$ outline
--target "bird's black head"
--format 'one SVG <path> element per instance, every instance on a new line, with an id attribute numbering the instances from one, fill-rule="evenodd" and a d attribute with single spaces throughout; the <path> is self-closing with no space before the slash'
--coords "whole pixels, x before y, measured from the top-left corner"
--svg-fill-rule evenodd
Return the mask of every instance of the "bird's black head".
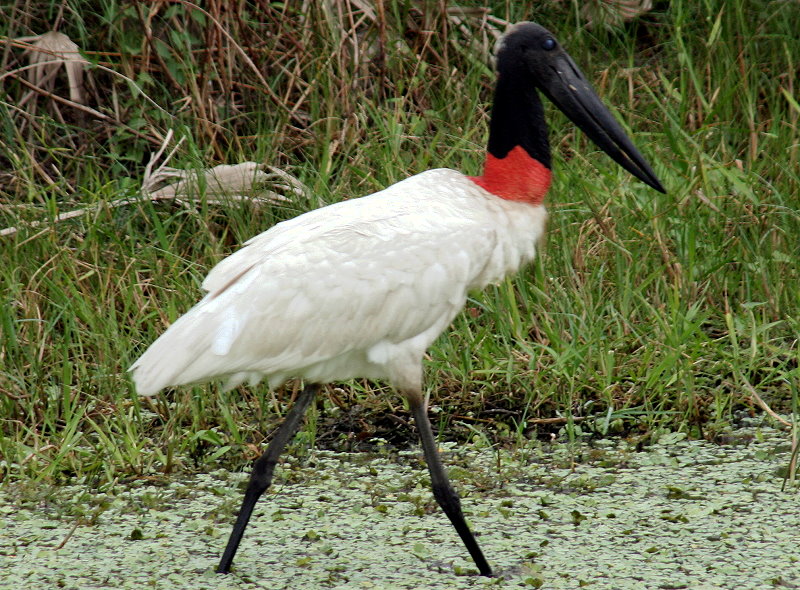
<path id="1" fill-rule="evenodd" d="M 499 78 L 512 78 L 532 86 L 539 90 L 577 125 L 596 144 L 625 169 L 650 186 L 661 192 L 666 192 L 649 165 L 599 98 L 580 70 L 552 33 L 540 25 L 530 22 L 521 22 L 509 28 L 498 42 L 495 51 L 496 67 Z"/>
<path id="2" fill-rule="evenodd" d="M 528 71 L 532 76 L 538 77 L 549 61 L 553 60 L 555 55 L 565 53 L 552 33 L 540 25 L 530 22 L 522 22 L 511 26 L 502 36 L 495 47 L 495 56 L 498 73 L 514 73 L 519 75 L 523 69 Z"/>

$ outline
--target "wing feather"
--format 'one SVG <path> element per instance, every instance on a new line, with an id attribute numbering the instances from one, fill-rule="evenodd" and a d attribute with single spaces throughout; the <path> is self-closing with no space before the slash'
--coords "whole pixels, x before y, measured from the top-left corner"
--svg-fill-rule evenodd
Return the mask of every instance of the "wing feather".
<path id="1" fill-rule="evenodd" d="M 243 248 L 219 263 L 202 284 L 209 294 L 166 331 L 131 368 L 140 395 L 150 395 L 164 387 L 230 376 L 233 383 L 267 377 L 271 385 L 290 376 L 309 376 L 331 380 L 357 376 L 390 376 L 378 365 L 390 363 L 391 350 L 405 342 L 414 342 L 421 363 L 422 353 L 462 307 L 468 290 L 475 286 L 479 274 L 502 253 L 486 209 L 465 206 L 466 196 L 450 189 L 445 199 L 424 177 L 440 171 L 428 171 L 373 195 L 319 209 L 279 224 L 248 241 Z"/>

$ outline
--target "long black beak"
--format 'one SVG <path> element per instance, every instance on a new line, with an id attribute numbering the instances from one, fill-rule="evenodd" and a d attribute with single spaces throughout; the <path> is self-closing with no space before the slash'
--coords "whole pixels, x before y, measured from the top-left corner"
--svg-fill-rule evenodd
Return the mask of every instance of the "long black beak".
<path id="1" fill-rule="evenodd" d="M 653 188 L 663 193 L 666 191 L 645 159 L 634 146 L 619 124 L 602 102 L 585 78 L 580 70 L 566 52 L 562 51 L 553 56 L 539 72 L 539 85 L 543 93 L 600 148 L 626 170 Z"/>

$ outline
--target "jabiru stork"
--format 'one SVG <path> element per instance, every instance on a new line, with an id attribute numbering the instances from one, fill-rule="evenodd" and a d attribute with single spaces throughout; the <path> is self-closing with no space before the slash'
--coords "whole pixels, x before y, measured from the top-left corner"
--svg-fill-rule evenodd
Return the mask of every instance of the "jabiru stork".
<path id="1" fill-rule="evenodd" d="M 387 380 L 408 402 L 419 434 L 435 498 L 456 529 L 482 575 L 493 573 L 462 513 L 460 501 L 444 470 L 427 413 L 427 400 L 422 387 L 422 355 L 465 305 L 467 293 L 503 279 L 533 257 L 547 218 L 543 200 L 551 182 L 551 155 L 540 92 L 544 94 L 618 164 L 655 190 L 665 192 L 658 178 L 551 32 L 536 23 L 524 22 L 509 27 L 495 47 L 497 78 L 483 175 L 471 177 L 451 169 L 435 169 L 417 174 L 369 196 L 329 205 L 283 222 L 258 235 L 213 268 L 204 281 L 205 297 L 167 329 L 130 368 L 138 394 L 149 397 L 163 388 L 224 378 L 228 389 L 247 381 L 252 385 L 265 378 L 273 389 L 293 377 L 306 383 L 263 455 L 255 462 L 240 511 L 217 571 L 227 574 L 257 500 L 269 486 L 278 457 L 296 431 L 304 413 L 323 384 L 359 377 Z"/>

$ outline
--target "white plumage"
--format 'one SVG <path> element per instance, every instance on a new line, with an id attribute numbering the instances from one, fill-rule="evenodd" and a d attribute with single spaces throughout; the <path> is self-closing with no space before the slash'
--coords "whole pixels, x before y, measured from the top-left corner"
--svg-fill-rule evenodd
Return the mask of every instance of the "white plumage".
<path id="1" fill-rule="evenodd" d="M 322 383 L 357 377 L 386 378 L 400 390 L 419 390 L 423 354 L 464 305 L 468 292 L 499 280 L 533 257 L 536 243 L 545 228 L 545 207 L 502 199 L 486 191 L 462 173 L 439 168 L 413 176 L 372 195 L 327 206 L 283 222 L 249 240 L 242 249 L 220 262 L 202 283 L 208 294 L 164 333 L 131 368 L 139 395 L 152 395 L 164 387 L 225 378 L 229 387 L 266 378 L 272 388 L 294 377 Z"/>

